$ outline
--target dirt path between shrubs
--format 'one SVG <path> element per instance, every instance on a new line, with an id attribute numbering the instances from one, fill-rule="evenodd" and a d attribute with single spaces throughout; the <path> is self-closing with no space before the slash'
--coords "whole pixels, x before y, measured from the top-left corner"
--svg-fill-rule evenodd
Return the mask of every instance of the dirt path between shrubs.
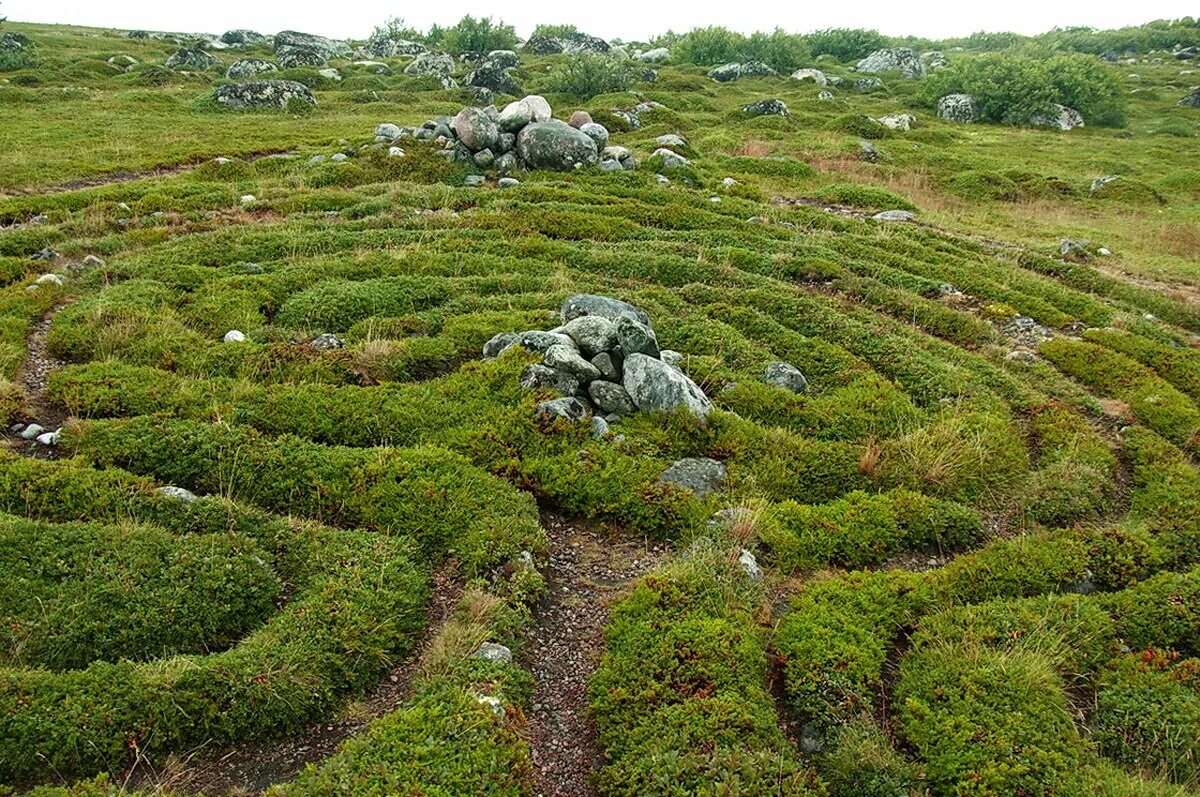
<path id="1" fill-rule="evenodd" d="M 534 621 L 526 637 L 526 659 L 535 683 L 527 730 L 533 758 L 535 797 L 592 797 L 597 794 L 593 781 L 601 760 L 594 727 L 587 713 L 587 683 L 596 669 L 603 650 L 603 633 L 611 602 L 625 590 L 632 581 L 658 566 L 669 553 L 666 547 L 611 539 L 591 527 L 552 516 L 542 518 L 552 544 L 546 569 L 547 593 L 534 609 Z"/>
<path id="2" fill-rule="evenodd" d="M 125 787 L 153 793 L 202 794 L 208 797 L 241 797 L 259 793 L 271 786 L 292 780 L 307 764 L 318 763 L 333 754 L 344 741 L 363 732 L 372 721 L 395 710 L 410 697 L 413 679 L 420 671 L 433 642 L 439 635 L 462 595 L 464 581 L 453 569 L 445 567 L 432 573 L 432 593 L 424 631 L 415 650 L 393 668 L 362 698 L 334 717 L 315 724 L 295 735 L 277 740 L 238 744 L 221 748 L 205 747 L 183 754 L 169 756 L 156 767 L 145 761 L 136 762 L 122 780 Z"/>
<path id="3" fill-rule="evenodd" d="M 66 413 L 60 408 L 52 406 L 46 399 L 45 394 L 50 376 L 65 364 L 50 354 L 47 347 L 47 337 L 55 316 L 69 304 L 69 299 L 56 304 L 33 326 L 26 339 L 26 356 L 14 379 L 25 395 L 24 404 L 28 421 L 39 425 L 49 432 L 59 429 L 66 417 Z M 0 431 L 5 437 L 5 444 L 11 449 L 30 456 L 46 456 L 51 450 L 33 440 L 26 440 L 4 427 Z"/>
<path id="4" fill-rule="evenodd" d="M 28 196 L 36 194 L 44 196 L 150 178 L 176 175 L 192 170 L 221 156 L 204 156 L 197 159 L 175 164 L 167 164 L 143 170 L 110 173 L 47 186 L 16 188 L 0 190 L 0 198 L 10 199 Z M 287 154 L 294 150 L 268 150 L 242 155 L 228 156 L 250 162 L 273 156 Z"/>

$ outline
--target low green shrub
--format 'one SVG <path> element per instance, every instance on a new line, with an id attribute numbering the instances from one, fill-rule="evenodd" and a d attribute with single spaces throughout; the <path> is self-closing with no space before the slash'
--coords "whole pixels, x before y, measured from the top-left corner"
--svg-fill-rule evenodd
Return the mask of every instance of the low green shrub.
<path id="1" fill-rule="evenodd" d="M 564 62 L 553 69 L 547 77 L 547 88 L 551 91 L 582 99 L 589 99 L 598 95 L 627 91 L 637 79 L 637 73 L 633 62 L 616 58 L 605 54 L 584 52 L 568 56 Z"/>
<path id="2" fill-rule="evenodd" d="M 1191 452 L 1200 452 L 1200 408 L 1184 394 L 1135 360 L 1098 344 L 1057 338 L 1042 345 L 1040 352 L 1060 370 L 1104 394 L 1127 402 L 1137 418 L 1164 437 Z"/>
<path id="3" fill-rule="evenodd" d="M 256 626 L 271 613 L 282 585 L 264 561 L 266 554 L 249 539 L 233 534 L 175 536 L 152 526 L 117 527 L 92 524 L 47 524 L 0 515 L 0 661 L 9 667 L 38 666 L 56 670 L 82 668 L 94 661 L 153 660 L 179 653 L 199 653 L 222 649 Z"/>
<path id="4" fill-rule="evenodd" d="M 473 466 L 462 457 L 436 447 L 361 449 L 317 445 L 294 437 L 271 438 L 245 427 L 143 417 L 127 420 L 82 422 L 65 430 L 61 447 L 86 455 L 100 465 L 123 467 L 207 494 L 230 495 L 269 510 L 297 514 L 340 525 L 363 526 L 418 539 L 432 555 L 455 555 L 470 571 L 536 546 L 541 534 L 532 499 Z"/>
<path id="5" fill-rule="evenodd" d="M 1200 784 L 1200 762 L 1195 751 L 1200 750 L 1200 659 L 1182 659 L 1170 652 L 1152 649 L 1141 653 L 1122 657 L 1116 660 L 1100 679 L 1093 718 L 1095 740 L 1104 755 L 1131 770 L 1188 786 Z"/>
<path id="6" fill-rule="evenodd" d="M 871 710 L 873 693 L 882 685 L 882 669 L 890 648 L 911 614 L 919 612 L 930 598 L 926 576 L 902 571 L 862 572 L 810 582 L 791 602 L 788 611 L 776 628 L 773 646 L 782 663 L 786 692 L 798 715 L 823 730 Z"/>
<path id="7" fill-rule="evenodd" d="M 711 545 L 700 545 L 668 568 L 645 577 L 613 610 L 606 631 L 606 651 L 589 685 L 591 711 L 596 720 L 599 740 L 608 762 L 598 775 L 603 792 L 615 795 L 657 795 L 717 792 L 792 795 L 821 793 L 814 774 L 803 769 L 779 729 L 772 699 L 764 684 L 767 665 L 763 636 L 753 617 L 757 587 L 725 552 Z"/>
<path id="8" fill-rule="evenodd" d="M 772 561 L 786 571 L 809 570 L 828 565 L 856 568 L 878 565 L 894 554 L 904 550 L 961 548 L 977 541 L 982 534 L 982 523 L 977 513 L 961 505 L 929 498 L 918 493 L 900 489 L 877 495 L 855 491 L 827 504 L 808 506 L 789 501 L 771 507 L 761 527 L 760 539 L 770 548 Z"/>
<path id="9" fill-rule="evenodd" d="M 813 194 L 813 198 L 830 204 L 877 210 L 899 209 L 916 211 L 917 207 L 908 200 L 888 190 L 871 186 L 849 183 L 837 183 L 820 188 Z"/>

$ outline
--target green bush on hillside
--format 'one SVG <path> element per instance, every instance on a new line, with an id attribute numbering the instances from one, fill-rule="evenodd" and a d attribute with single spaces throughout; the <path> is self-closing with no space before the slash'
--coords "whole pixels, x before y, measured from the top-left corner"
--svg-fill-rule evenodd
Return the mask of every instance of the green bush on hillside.
<path id="1" fill-rule="evenodd" d="M 924 94 L 928 103 L 933 107 L 939 98 L 948 94 L 963 93 L 973 95 L 983 120 L 1013 125 L 1027 125 L 1034 114 L 1048 113 L 1053 103 L 1073 108 L 1081 113 L 1087 123 L 1104 126 L 1120 126 L 1124 124 L 1124 91 L 1111 71 L 1094 59 L 1083 56 L 1063 55 L 1046 60 L 1018 54 L 988 54 L 974 58 L 957 59 L 946 68 L 935 72 L 926 79 Z"/>

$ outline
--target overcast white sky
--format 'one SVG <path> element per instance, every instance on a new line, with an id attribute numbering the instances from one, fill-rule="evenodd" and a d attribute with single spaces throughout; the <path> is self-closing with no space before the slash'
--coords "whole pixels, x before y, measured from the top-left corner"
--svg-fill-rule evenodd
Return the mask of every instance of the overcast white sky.
<path id="1" fill-rule="evenodd" d="M 687 2 L 646 2 L 642 0 L 607 0 L 569 4 L 556 0 L 519 0 L 506 4 L 473 0 L 391 3 L 378 0 L 340 0 L 334 3 L 291 0 L 1 0 L 0 13 L 15 21 L 67 23 L 103 27 L 219 33 L 232 28 L 250 28 L 267 34 L 290 28 L 340 38 L 366 38 L 373 26 L 394 15 L 423 30 L 433 23 L 452 24 L 463 14 L 498 17 L 516 26 L 518 35 L 526 36 L 537 23 L 570 23 L 591 34 L 606 38 L 643 39 L 661 32 L 717 24 L 745 32 L 781 27 L 798 33 L 828 27 L 873 27 L 888 35 L 918 35 L 937 38 L 965 35 L 979 30 L 1039 33 L 1057 26 L 1084 25 L 1107 28 L 1197 14 L 1197 0 L 1148 0 L 1132 3 L 1109 0 L 1008 0 L 1004 2 L 899 2 L 895 0 L 854 0 L 838 2 L 739 2 L 735 0 L 691 0 Z"/>

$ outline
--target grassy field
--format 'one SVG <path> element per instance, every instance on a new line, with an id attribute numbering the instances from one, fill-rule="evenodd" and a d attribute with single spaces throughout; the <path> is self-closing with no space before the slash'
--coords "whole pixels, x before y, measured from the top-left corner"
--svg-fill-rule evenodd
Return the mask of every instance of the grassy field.
<path id="1" fill-rule="evenodd" d="M 517 186 L 469 185 L 471 170 L 410 139 L 398 159 L 370 146 L 376 124 L 417 125 L 470 104 L 471 92 L 403 74 L 335 58 L 338 80 L 307 67 L 278 73 L 312 87 L 318 105 L 304 114 L 219 112 L 207 99 L 228 65 L 246 54 L 273 59 L 271 47 L 216 51 L 221 67 L 197 74 L 157 69 L 178 46 L 117 31 L 6 23 L 35 42 L 35 63 L 0 74 L 0 403 L 7 425 L 37 423 L 62 435 L 46 447 L 9 430 L 0 453 L 0 787 L 42 796 L 171 793 L 299 795 L 1191 795 L 1200 791 L 1200 110 L 1176 104 L 1195 80 L 1171 57 L 1104 66 L 1128 89 L 1125 126 L 1062 131 L 938 120 L 917 81 L 886 75 L 881 88 L 853 91 L 853 60 L 812 63 L 848 81 L 820 100 L 817 86 L 782 76 L 714 83 L 701 65 L 670 65 L 624 92 L 580 98 L 549 90 L 566 56 L 523 56 L 515 74 L 527 93 L 543 93 L 560 119 L 586 109 L 643 163 L 636 171 L 519 172 Z M 587 423 L 541 422 L 537 406 L 556 392 L 521 387 L 522 373 L 541 356 L 520 348 L 480 358 L 495 334 L 557 328 L 564 299 L 583 292 L 615 297 L 639 307 L 715 407 L 704 423 L 689 414 L 628 413 L 603 436 Z M 576 699 L 588 733 L 556 737 L 537 650 L 566 579 L 558 522 L 613 540 L 568 574 L 612 588 Z M 719 459 L 726 477 L 707 495 L 659 480 L 681 458 Z M 655 176 L 656 137 L 685 135 L 688 168 Z M 567 746 L 589 759 L 576 784 L 548 782 L 543 770 Z M 795 365 L 809 385 L 797 394 L 762 378 L 774 361 Z M 212 771 L 301 749 L 290 769 Z M 617 542 L 646 544 L 654 564 L 617 562 Z M 744 104 L 782 98 L 789 116 L 748 117 Z M 626 129 L 611 112 L 649 101 L 640 129 Z M 866 117 L 914 113 L 911 131 L 885 130 Z M 1114 173 L 1131 189 L 1093 196 L 1092 180 Z M 913 221 L 878 221 L 876 211 L 913 209 Z M 107 61 L 124 54 L 139 62 L 127 73 Z M 611 572 L 646 573 L 614 585 Z M 1091 243 L 1063 254 L 1063 238 Z M 343 151 L 348 163 L 310 161 Z"/>

